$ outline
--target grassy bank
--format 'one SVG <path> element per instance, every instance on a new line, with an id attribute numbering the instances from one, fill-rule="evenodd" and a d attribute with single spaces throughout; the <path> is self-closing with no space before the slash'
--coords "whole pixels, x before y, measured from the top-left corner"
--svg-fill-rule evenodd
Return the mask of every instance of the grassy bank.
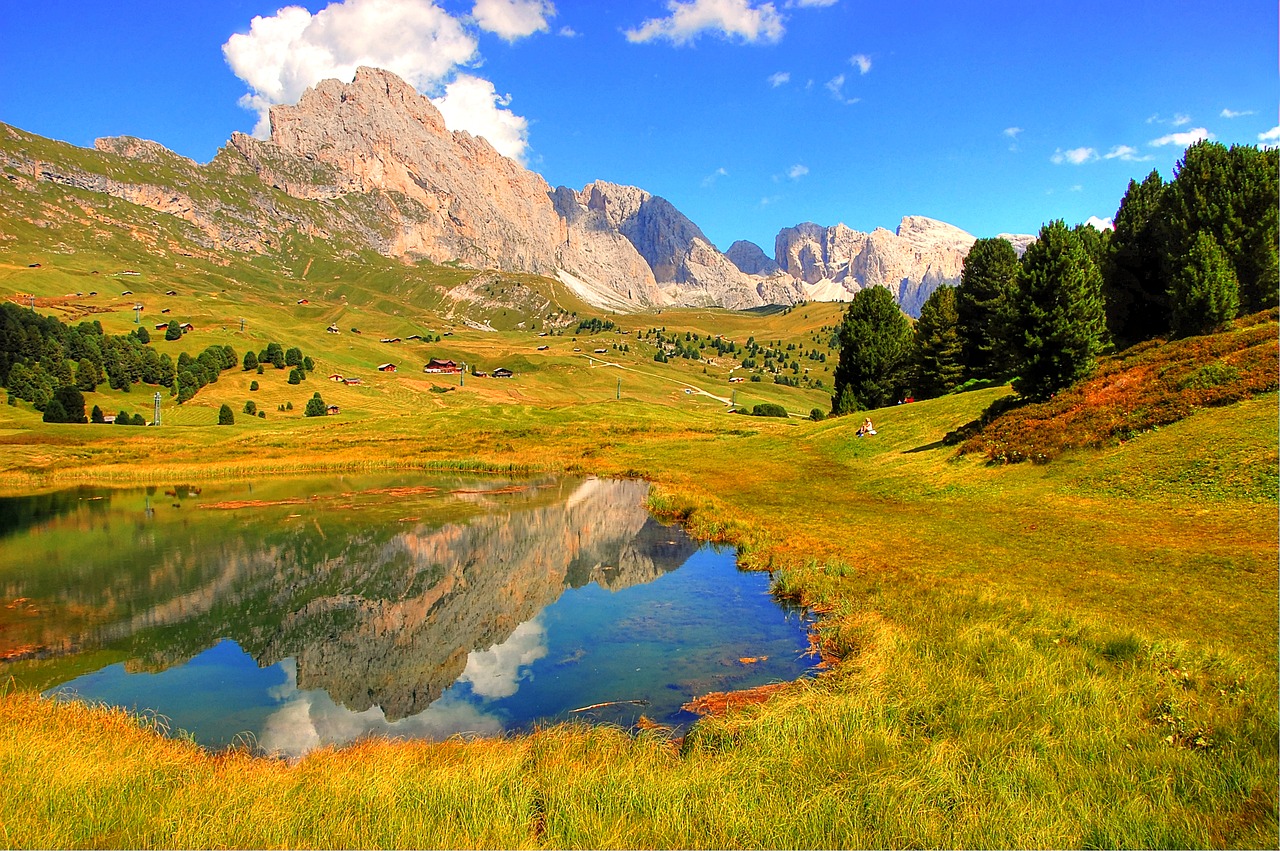
<path id="1" fill-rule="evenodd" d="M 499 466 L 645 475 L 657 483 L 653 506 L 702 536 L 737 543 L 746 564 L 776 569 L 778 589 L 825 612 L 820 639 L 842 662 L 816 682 L 796 684 L 762 705 L 702 721 L 681 744 L 656 733 L 562 727 L 518 739 L 431 744 L 372 742 L 286 764 L 238 753 L 208 755 L 119 712 L 49 703 L 13 690 L 0 699 L 0 773 L 11 781 L 0 807 L 0 842 L 12 846 L 414 846 L 595 847 L 876 846 L 1274 846 L 1277 840 L 1276 395 L 1209 410 L 1121 445 L 1067 454 L 1049 465 L 989 466 L 940 445 L 941 437 L 1006 391 L 995 389 L 879 411 L 876 440 L 854 440 L 849 422 L 777 422 L 619 401 L 550 408 L 477 402 L 422 418 L 391 417 L 335 429 L 286 422 L 270 434 L 237 428 L 100 430 L 85 444 L 32 441 L 29 464 L 10 463 L 0 479 L 10 488 L 81 481 L 83 459 L 93 458 L 96 481 L 156 481 L 369 464 Z"/>

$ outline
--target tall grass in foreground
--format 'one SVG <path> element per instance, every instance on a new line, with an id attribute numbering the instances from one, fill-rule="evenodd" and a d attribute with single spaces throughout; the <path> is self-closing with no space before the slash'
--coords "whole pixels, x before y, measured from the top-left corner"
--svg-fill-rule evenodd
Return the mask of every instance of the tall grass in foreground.
<path id="1" fill-rule="evenodd" d="M 1011 610 L 974 594 L 931 599 L 932 606 L 891 606 L 883 615 L 851 619 L 858 658 L 817 681 L 797 683 L 765 705 L 700 722 L 682 743 L 657 733 L 563 726 L 522 738 L 436 744 L 368 742 L 341 751 L 321 750 L 292 765 L 238 754 L 207 755 L 187 742 L 163 740 L 123 712 L 44 701 L 26 693 L 8 693 L 0 704 L 0 773 L 15 779 L 0 805 L 1 841 L 15 847 L 289 846 L 506 847 L 1140 847 L 1275 846 L 1276 703 L 1274 678 L 1251 676 L 1229 655 L 1144 640 L 1027 607 Z"/>

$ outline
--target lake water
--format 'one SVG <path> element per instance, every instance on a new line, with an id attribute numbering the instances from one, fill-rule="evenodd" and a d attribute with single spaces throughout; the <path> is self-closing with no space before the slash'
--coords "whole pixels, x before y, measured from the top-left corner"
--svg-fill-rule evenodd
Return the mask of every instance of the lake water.
<path id="1" fill-rule="evenodd" d="M 701 545 L 646 513 L 644 482 L 580 479 L 509 480 L 416 475 L 394 479 L 356 476 L 114 491 L 85 489 L 0 501 L 0 676 L 62 694 L 163 715 L 202 744 L 217 748 L 243 741 L 288 756 L 372 734 L 439 739 L 457 733 L 498 734 L 571 718 L 631 726 L 642 717 L 679 728 L 696 717 L 680 707 L 700 694 L 793 679 L 810 673 L 809 616 L 772 598 L 768 573 L 738 571 L 732 549 Z"/>

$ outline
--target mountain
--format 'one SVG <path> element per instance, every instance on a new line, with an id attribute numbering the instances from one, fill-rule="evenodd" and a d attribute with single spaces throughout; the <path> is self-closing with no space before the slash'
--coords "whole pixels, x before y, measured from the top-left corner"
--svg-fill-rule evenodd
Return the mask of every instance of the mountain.
<path id="1" fill-rule="evenodd" d="M 772 260 L 753 244 L 739 241 L 725 255 L 669 201 L 638 188 L 595 180 L 580 190 L 550 186 L 542 177 L 498 153 L 485 139 L 449 129 L 433 103 L 391 72 L 360 67 L 350 84 L 328 79 L 307 90 L 296 105 L 272 106 L 269 141 L 236 133 L 210 164 L 198 165 L 152 142 L 126 137 L 97 140 L 98 160 L 79 155 L 54 160 L 31 154 L 21 132 L 3 126 L 0 163 L 12 176 L 117 198 L 182 220 L 193 246 L 184 249 L 170 237 L 167 247 L 178 252 L 270 254 L 295 235 L 336 246 L 338 253 L 371 249 L 387 257 L 557 278 L 590 305 L 623 312 L 663 305 L 745 308 L 810 300 L 846 300 L 864 286 L 886 285 L 908 313 L 917 314 L 925 298 L 940 284 L 955 282 L 973 236 L 949 225 L 920 217 L 905 217 L 895 234 L 881 228 L 864 235 L 840 224 L 825 228 L 808 222 L 780 232 Z"/>

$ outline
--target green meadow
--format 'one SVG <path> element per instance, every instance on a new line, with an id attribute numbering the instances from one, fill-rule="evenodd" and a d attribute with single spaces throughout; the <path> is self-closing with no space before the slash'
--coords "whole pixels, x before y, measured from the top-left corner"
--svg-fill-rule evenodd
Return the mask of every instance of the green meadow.
<path id="1" fill-rule="evenodd" d="M 287 762 L 240 751 L 205 753 L 160 719 L 42 698 L 21 683 L 36 676 L 13 662 L 0 701 L 0 844 L 11 847 L 1277 847 L 1277 397 L 1274 387 L 1190 410 L 1171 421 L 1061 449 L 1050 463 L 995 463 L 942 441 L 1011 390 L 997 386 L 869 412 L 879 434 L 856 440 L 857 417 L 810 421 L 811 409 L 828 410 L 839 304 L 742 313 L 692 308 L 613 317 L 585 306 L 553 280 L 501 273 L 476 286 L 473 272 L 292 244 L 257 259 L 184 256 L 128 249 L 129 233 L 77 209 L 74 192 L 17 193 L 0 185 L 7 203 L 32 205 L 0 259 L 0 293 L 69 322 L 98 320 L 110 334 L 174 319 L 195 329 L 170 343 L 153 330 L 151 345 L 173 356 L 229 344 L 240 358 L 273 342 L 299 347 L 317 366 L 300 385 L 288 385 L 286 370 L 228 370 L 181 407 L 162 389 L 162 427 L 45 424 L 28 403 L 0 406 L 0 492 L 17 495 L 87 483 L 110 486 L 361 471 L 431 469 L 644 477 L 653 483 L 651 509 L 702 538 L 736 544 L 743 567 L 774 570 L 776 592 L 823 614 L 813 640 L 829 665 L 822 675 L 700 721 L 681 739 L 667 731 L 560 726 L 526 736 L 436 743 L 369 741 Z M 828 353 L 827 362 L 805 360 L 810 386 L 753 382 L 735 358 L 657 360 L 653 330 Z M 86 404 L 150 415 L 155 387 L 102 388 Z M 431 356 L 516 373 L 512 379 L 422 373 Z M 731 414 L 729 405 L 782 404 L 787 420 Z M 342 412 L 309 419 L 302 412 L 315 391 Z M 609 318 L 618 330 L 579 334 L 579 320 Z M 154 213 L 150 237 L 183 225 Z M 234 425 L 216 425 L 223 403 L 236 412 Z M 4 599 L 0 627 L 20 616 Z M 11 245 L 55 246 L 37 257 Z M 460 286 L 490 290 L 456 301 Z M 242 413 L 249 400 L 265 417 Z"/>

